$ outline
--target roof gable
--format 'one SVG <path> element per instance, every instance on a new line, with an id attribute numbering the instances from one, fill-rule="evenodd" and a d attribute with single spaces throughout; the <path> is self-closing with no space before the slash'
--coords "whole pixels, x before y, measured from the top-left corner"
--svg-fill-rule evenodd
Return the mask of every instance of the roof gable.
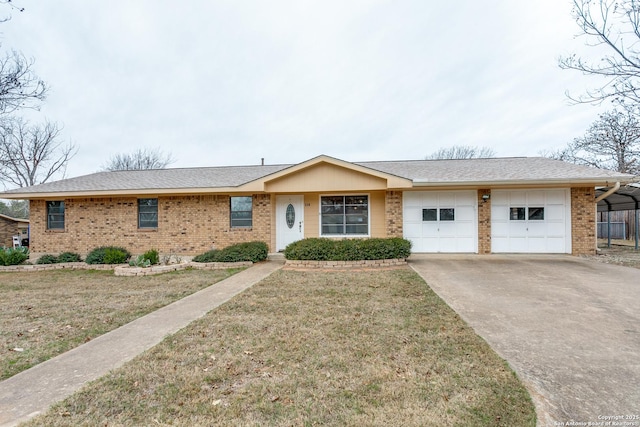
<path id="1" fill-rule="evenodd" d="M 248 189 L 270 192 L 310 192 L 384 190 L 390 188 L 411 188 L 412 184 L 410 179 L 399 177 L 385 172 L 326 156 L 320 156 L 305 162 L 295 165 L 259 179 L 242 187 L 242 189 Z"/>

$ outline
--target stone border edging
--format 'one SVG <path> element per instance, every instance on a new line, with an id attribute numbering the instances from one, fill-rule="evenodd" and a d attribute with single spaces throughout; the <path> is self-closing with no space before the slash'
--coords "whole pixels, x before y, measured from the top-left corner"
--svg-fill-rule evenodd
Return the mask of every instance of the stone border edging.
<path id="1" fill-rule="evenodd" d="M 32 264 L 8 266 L 0 266 L 0 272 L 32 272 L 58 270 L 113 270 L 115 275 L 120 276 L 143 276 L 161 274 L 173 271 L 183 270 L 189 268 L 204 270 L 212 270 L 232 268 L 250 267 L 254 264 L 249 261 L 244 262 L 236 262 L 226 263 L 220 262 L 202 263 L 190 262 L 178 264 L 160 265 L 149 267 L 132 267 L 126 264 L 87 264 L 83 262 L 58 263 L 54 264 Z"/>
<path id="2" fill-rule="evenodd" d="M 407 261 L 404 257 L 399 259 L 362 260 L 346 261 L 325 261 L 303 260 L 286 260 L 285 264 L 285 268 L 300 269 L 333 269 L 364 268 L 372 269 L 394 267 L 407 265 Z"/>
<path id="3" fill-rule="evenodd" d="M 144 276 L 161 274 L 174 271 L 184 270 L 190 268 L 200 270 L 215 270 L 233 268 L 250 267 L 254 264 L 248 260 L 243 262 L 213 262 L 207 263 L 189 262 L 185 263 L 145 267 L 134 267 L 127 265 L 115 267 L 114 272 L 115 276 Z"/>

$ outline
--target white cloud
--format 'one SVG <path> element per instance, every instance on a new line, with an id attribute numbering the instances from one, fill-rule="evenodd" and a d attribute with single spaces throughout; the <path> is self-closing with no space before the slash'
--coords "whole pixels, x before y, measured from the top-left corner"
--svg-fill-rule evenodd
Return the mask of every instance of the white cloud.
<path id="1" fill-rule="evenodd" d="M 480 2 L 366 1 L 235 2 L 111 1 L 107 3 L 64 0 L 32 4 L 3 26 L 3 48 L 15 47 L 36 58 L 36 70 L 53 88 L 42 114 L 65 124 L 64 135 L 79 144 L 80 152 L 70 165 L 68 176 L 96 171 L 113 153 L 154 146 L 173 153 L 179 167 L 258 163 L 263 156 L 270 163 L 298 162 L 322 153 L 348 160 L 419 159 L 440 147 L 461 144 L 492 146 L 500 155 L 535 155 L 541 150 L 560 146 L 582 133 L 598 112 L 591 106 L 569 106 L 563 92 L 568 89 L 582 90 L 591 81 L 557 67 L 557 57 L 582 45 L 571 37 L 576 31 L 568 3 L 549 0 L 534 2 L 499 2 L 490 6 Z"/>

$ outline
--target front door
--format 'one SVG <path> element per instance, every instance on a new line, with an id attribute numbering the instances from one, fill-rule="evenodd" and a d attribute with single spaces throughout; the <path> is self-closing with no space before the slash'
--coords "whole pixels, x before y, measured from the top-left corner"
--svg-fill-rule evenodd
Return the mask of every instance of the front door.
<path id="1" fill-rule="evenodd" d="M 303 239 L 304 235 L 304 199 L 302 195 L 285 195 L 281 196 L 276 196 L 276 250 L 281 251 L 285 249 L 288 244 Z"/>

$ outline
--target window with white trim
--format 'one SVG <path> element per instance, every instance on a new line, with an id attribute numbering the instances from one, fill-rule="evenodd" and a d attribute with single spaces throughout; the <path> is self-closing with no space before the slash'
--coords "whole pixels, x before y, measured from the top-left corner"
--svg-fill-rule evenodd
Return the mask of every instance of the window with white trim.
<path id="1" fill-rule="evenodd" d="M 321 235 L 326 236 L 344 236 L 348 235 L 361 236 L 365 236 L 369 234 L 369 207 L 367 195 L 350 195 L 348 196 L 321 196 Z"/>

